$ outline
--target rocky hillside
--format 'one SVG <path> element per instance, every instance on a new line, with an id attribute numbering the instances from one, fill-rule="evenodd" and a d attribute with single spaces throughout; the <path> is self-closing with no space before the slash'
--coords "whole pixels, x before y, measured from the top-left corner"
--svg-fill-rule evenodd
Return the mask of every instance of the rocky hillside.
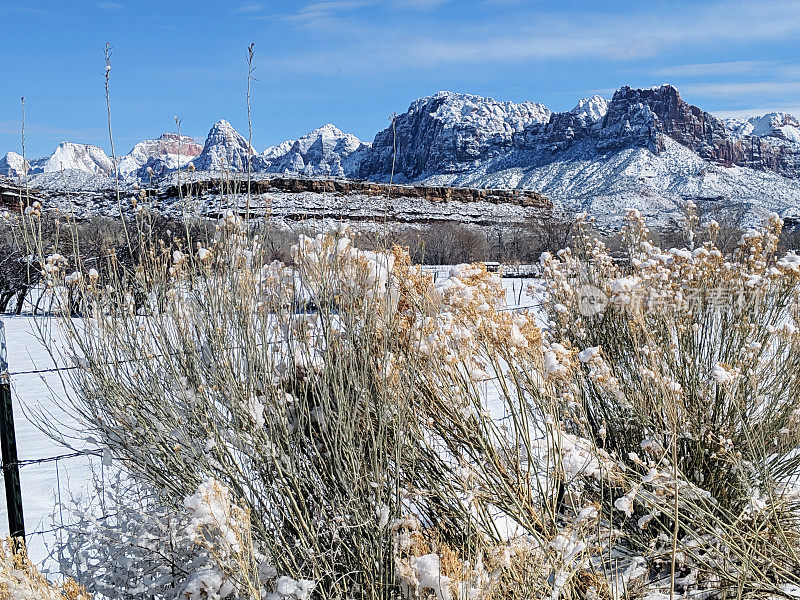
<path id="1" fill-rule="evenodd" d="M 552 113 L 540 104 L 529 102 L 518 104 L 465 94 L 440 92 L 433 96 L 414 101 L 406 112 L 396 117 L 394 124 L 376 135 L 370 151 L 356 174 L 365 179 L 384 180 L 391 175 L 394 156 L 394 171 L 398 181 L 413 181 L 432 173 L 445 173 L 461 172 L 474 168 L 495 157 L 504 155 L 513 149 L 515 136 L 519 135 L 528 126 L 547 122 Z"/>
<path id="2" fill-rule="evenodd" d="M 282 176 L 258 177 L 253 179 L 249 199 L 241 184 L 236 194 L 228 181 L 198 173 L 184 173 L 178 182 L 177 174 L 166 178 L 156 186 L 124 190 L 122 205 L 117 202 L 113 180 L 104 179 L 106 186 L 74 193 L 57 186 L 25 189 L 14 181 L 0 177 L 0 219 L 4 210 L 17 211 L 22 203 L 38 201 L 46 208 L 67 208 L 80 219 L 94 215 L 117 216 L 120 207 L 130 215 L 142 201 L 140 193 L 146 189 L 146 202 L 168 216 L 183 218 L 188 215 L 218 218 L 232 208 L 256 217 L 269 213 L 272 220 L 283 226 L 299 221 L 311 224 L 331 219 L 336 222 L 349 221 L 367 229 L 387 223 L 414 226 L 436 224 L 466 224 L 488 230 L 487 235 L 495 235 L 553 215 L 553 205 L 548 199 L 533 191 L 455 188 L 446 186 L 392 185 L 347 179 Z"/>

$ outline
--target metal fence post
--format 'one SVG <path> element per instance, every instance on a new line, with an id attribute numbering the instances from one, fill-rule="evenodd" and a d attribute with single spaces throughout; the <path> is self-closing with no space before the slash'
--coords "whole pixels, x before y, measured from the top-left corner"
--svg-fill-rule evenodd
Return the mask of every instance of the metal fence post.
<path id="1" fill-rule="evenodd" d="M 23 509 L 13 414 L 10 379 L 8 368 L 8 358 L 4 325 L 0 319 L 0 445 L 2 452 L 2 467 L 5 485 L 6 499 L 10 537 L 19 538 L 24 542 L 25 534 L 23 516 Z"/>

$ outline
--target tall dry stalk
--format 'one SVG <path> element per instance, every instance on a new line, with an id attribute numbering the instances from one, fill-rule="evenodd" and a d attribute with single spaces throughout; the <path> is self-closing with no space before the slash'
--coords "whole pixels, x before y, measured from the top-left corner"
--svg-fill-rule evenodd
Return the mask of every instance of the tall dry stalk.
<path id="1" fill-rule="evenodd" d="M 252 191 L 251 187 L 252 179 L 252 157 L 249 150 L 252 148 L 252 120 L 251 105 L 250 101 L 251 97 L 251 86 L 255 69 L 253 62 L 254 60 L 254 42 L 248 46 L 247 62 L 248 68 L 246 100 L 248 122 L 248 137 L 247 141 L 248 145 L 247 168 L 247 192 L 245 216 L 245 222 L 249 224 L 250 220 L 250 209 L 252 197 Z"/>

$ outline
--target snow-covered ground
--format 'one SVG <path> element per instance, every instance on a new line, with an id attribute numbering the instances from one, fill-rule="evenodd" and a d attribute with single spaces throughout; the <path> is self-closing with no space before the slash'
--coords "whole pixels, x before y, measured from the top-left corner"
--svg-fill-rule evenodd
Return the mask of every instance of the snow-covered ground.
<path id="1" fill-rule="evenodd" d="M 58 372 L 48 371 L 56 366 L 47 349 L 40 339 L 36 321 L 33 317 L 2 315 L 5 326 L 14 405 L 16 434 L 20 462 L 58 456 L 73 452 L 53 440 L 34 425 L 36 414 L 48 413 L 58 420 L 60 431 L 67 431 L 78 427 L 75 418 L 63 410 L 68 379 L 61 379 Z M 52 547 L 61 524 L 61 516 L 58 512 L 59 495 L 66 504 L 70 493 L 77 495 L 88 492 L 92 487 L 93 472 L 97 477 L 102 477 L 104 468 L 101 460 L 94 456 L 79 456 L 36 464 L 23 464 L 20 470 L 25 522 L 30 557 L 45 570 L 56 568 L 56 564 L 48 558 L 48 546 Z M 535 278 L 503 278 L 508 308 L 533 307 L 537 303 L 526 291 Z M 5 502 L 0 500 L 0 536 L 8 533 L 8 524 Z M 448 266 L 428 267 L 437 273 L 437 278 L 446 277 L 452 267 Z M 487 402 L 496 394 L 491 385 L 487 384 Z M 52 328 L 49 339 L 56 342 L 59 334 L 57 328 Z M 68 515 L 64 513 L 64 522 L 68 522 Z"/>
<path id="2" fill-rule="evenodd" d="M 51 439 L 34 425 L 35 414 L 49 413 L 59 421 L 59 428 L 64 432 L 77 425 L 74 418 L 60 409 L 59 404 L 65 397 L 64 383 L 57 372 L 34 373 L 30 372 L 52 369 L 56 366 L 38 336 L 36 321 L 30 317 L 15 317 L 3 315 L 2 319 L 5 325 L 14 410 L 14 417 L 19 460 L 26 461 L 58 456 L 73 452 Z M 92 480 L 92 468 L 101 476 L 103 468 L 99 459 L 92 456 L 79 456 L 35 464 L 22 464 L 20 471 L 25 527 L 30 558 L 47 569 L 55 565 L 47 560 L 48 548 L 58 534 L 56 525 L 60 526 L 60 516 L 53 520 L 59 497 L 66 503 L 70 493 L 79 494 L 86 491 Z M 9 532 L 5 501 L 0 501 L 0 533 L 4 536 Z"/>
<path id="3" fill-rule="evenodd" d="M 503 277 L 502 284 L 506 292 L 506 305 L 510 308 L 518 308 L 522 309 L 538 305 L 538 300 L 530 296 L 528 292 L 529 287 L 539 281 L 537 278 L 529 277 Z M 450 271 L 453 267 L 449 265 L 430 265 L 425 267 L 426 270 L 434 274 L 434 282 L 447 277 Z M 532 265 L 519 265 L 519 273 L 529 272 L 536 266 Z M 517 267 L 503 267 L 504 272 L 514 273 Z"/>

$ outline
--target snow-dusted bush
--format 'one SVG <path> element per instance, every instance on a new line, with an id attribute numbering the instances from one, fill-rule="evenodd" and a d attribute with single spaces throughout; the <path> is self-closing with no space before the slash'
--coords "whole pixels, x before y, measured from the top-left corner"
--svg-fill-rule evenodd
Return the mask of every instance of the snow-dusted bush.
<path id="1" fill-rule="evenodd" d="M 726 258 L 712 245 L 663 252 L 647 240 L 643 223 L 634 214 L 627 230 L 629 260 L 620 266 L 598 241 L 579 234 L 575 247 L 544 258 L 547 324 L 540 329 L 535 315 L 505 310 L 500 279 L 480 265 L 461 265 L 436 284 L 399 247 L 369 252 L 357 249 L 345 230 L 298 240 L 289 263 L 268 262 L 265 239 L 246 230 L 231 211 L 220 220 L 214 240 L 190 250 L 165 244 L 145 248 L 132 278 L 147 297 L 138 299 L 113 273 L 102 284 L 81 265 L 58 265 L 45 275 L 61 286 L 69 274 L 86 321 L 63 320 L 70 352 L 77 365 L 72 409 L 137 479 L 150 485 L 173 511 L 186 500 L 196 531 L 185 546 L 204 549 L 214 566 L 187 574 L 183 590 L 191 595 L 345 598 L 559 598 L 608 597 L 623 592 L 713 589 L 775 594 L 797 578 L 798 527 L 793 481 L 796 472 L 798 344 L 795 313 L 800 258 L 775 256 L 778 221 L 746 235 L 736 256 Z M 272 580 L 262 576 L 262 562 L 274 568 Z"/>
<path id="2" fill-rule="evenodd" d="M 435 285 L 401 247 L 371 253 L 354 248 L 345 231 L 298 240 L 289 264 L 266 262 L 261 238 L 245 233 L 232 212 L 220 220 L 215 241 L 190 253 L 166 245 L 141 252 L 147 259 L 134 274 L 154 290 L 144 304 L 113 279 L 102 285 L 95 276 L 71 277 L 86 321 L 64 320 L 71 352 L 78 364 L 72 408 L 134 475 L 173 503 L 193 495 L 208 477 L 219 483 L 250 518 L 253 539 L 283 578 L 269 594 L 289 590 L 292 582 L 311 581 L 318 596 L 386 598 L 404 589 L 424 597 L 434 560 L 430 555 L 444 556 L 452 593 L 501 594 L 514 579 L 507 574 L 536 558 L 542 568 L 530 582 L 531 589 L 548 589 L 551 570 L 559 570 L 558 587 L 570 586 L 566 574 L 584 570 L 585 545 L 562 553 L 565 540 L 589 522 L 578 509 L 562 529 L 553 512 L 555 493 L 539 458 L 543 445 L 517 372 L 539 381 L 549 355 L 542 351 L 542 337 L 531 316 L 503 311 L 501 279 L 480 265 L 463 265 Z M 412 554 L 396 545 L 394 523 L 407 517 L 419 522 L 420 543 Z M 485 390 L 488 379 L 495 382 L 498 416 L 486 410 Z M 84 269 L 68 265 L 47 273 L 55 282 Z M 403 575 L 406 563 L 426 567 L 410 580 Z M 545 557 L 551 546 L 560 548 L 555 561 Z M 300 596 L 311 585 L 297 583 Z"/>
<path id="3" fill-rule="evenodd" d="M 0 542 L 0 598 L 19 600 L 91 600 L 91 596 L 87 594 L 84 588 L 69 578 L 60 586 L 49 581 L 39 573 L 35 566 L 29 560 L 22 544 L 19 540 Z"/>
<path id="4" fill-rule="evenodd" d="M 67 508 L 71 515 L 70 523 L 56 539 L 53 552 L 63 572 L 76 574 L 76 582 L 96 596 L 109 599 L 142 598 L 205 600 L 215 598 L 258 598 L 262 596 L 276 600 L 306 600 L 314 587 L 314 582 L 306 580 L 296 581 L 286 576 L 279 577 L 268 556 L 259 551 L 253 539 L 249 514 L 234 503 L 227 487 L 213 480 L 207 480 L 200 484 L 196 492 L 185 498 L 181 507 L 172 506 L 162 500 L 143 483 L 133 481 L 117 473 L 111 481 L 97 482 L 97 493 L 88 500 L 74 499 Z"/>
<path id="5" fill-rule="evenodd" d="M 146 597 L 161 598 L 168 600 L 179 598 L 189 577 L 203 568 L 207 561 L 202 555 L 202 549 L 192 543 L 187 529 L 190 520 L 187 512 L 160 500 L 155 492 L 144 483 L 134 482 L 118 474 L 102 482 L 96 481 L 96 493 L 86 498 L 74 498 L 63 508 L 70 516 L 67 527 L 56 537 L 52 554 L 57 559 L 62 572 L 73 573 L 76 580 L 90 592 L 101 597 L 123 600 Z"/>
<path id="6" fill-rule="evenodd" d="M 799 497 L 795 483 L 800 465 L 800 336 L 798 332 L 800 261 L 795 255 L 780 256 L 777 251 L 782 222 L 773 214 L 762 229 L 746 232 L 732 256 L 724 256 L 713 243 L 717 225 L 709 224 L 703 244 L 689 214 L 688 248 L 664 250 L 653 245 L 641 216 L 634 211 L 627 217 L 627 260 L 614 262 L 602 243 L 582 234 L 573 248 L 543 257 L 551 338 L 568 349 L 563 363 L 574 386 L 559 408 L 566 430 L 608 453 L 625 473 L 624 483 L 599 480 L 592 491 L 609 519 L 628 533 L 630 542 L 652 557 L 651 565 L 669 572 L 677 562 L 684 583 L 734 588 L 749 593 L 779 593 L 782 584 L 798 582 Z"/>
<path id="7" fill-rule="evenodd" d="M 274 560 L 276 569 L 283 577 L 274 593 L 288 590 L 291 582 L 313 581 L 323 596 L 360 588 L 367 595 L 394 587 L 390 531 L 379 515 L 398 516 L 413 469 L 407 452 L 409 406 L 405 396 L 414 393 L 409 376 L 394 368 L 403 281 L 393 274 L 396 252 L 365 253 L 354 249 L 345 235 L 300 240 L 293 266 L 264 262 L 260 239 L 246 236 L 234 214 L 220 221 L 216 243 L 190 254 L 170 247 L 152 248 L 142 254 L 150 258 L 136 274 L 155 292 L 137 314 L 137 301 L 116 281 L 103 286 L 88 276 L 76 280 L 85 313 L 94 315 L 67 336 L 82 367 L 74 383 L 81 390 L 72 407 L 134 474 L 174 501 L 192 495 L 209 476 L 229 490 L 233 501 L 249 514 L 254 537 Z M 53 270 L 49 275 L 56 279 L 72 272 L 72 267 Z M 297 593 L 304 596 L 311 584 L 297 583 Z"/>

